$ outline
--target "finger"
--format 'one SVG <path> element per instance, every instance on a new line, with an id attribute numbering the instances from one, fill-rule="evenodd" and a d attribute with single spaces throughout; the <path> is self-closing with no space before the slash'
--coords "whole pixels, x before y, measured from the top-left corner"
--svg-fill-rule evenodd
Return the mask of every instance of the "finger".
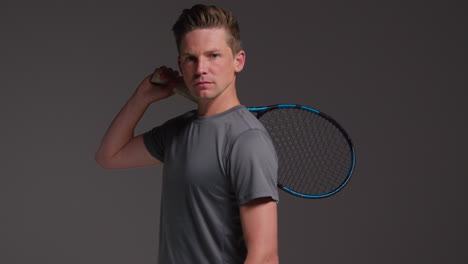
<path id="1" fill-rule="evenodd" d="M 164 66 L 157 68 L 154 72 L 150 81 L 155 84 L 162 85 L 163 85 L 168 81 L 165 79 L 164 72 L 166 67 Z"/>

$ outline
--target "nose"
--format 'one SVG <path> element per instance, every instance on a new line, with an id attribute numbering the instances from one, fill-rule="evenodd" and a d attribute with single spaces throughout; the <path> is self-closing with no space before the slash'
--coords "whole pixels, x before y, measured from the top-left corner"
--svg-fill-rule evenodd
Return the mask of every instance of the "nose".
<path id="1" fill-rule="evenodd" d="M 207 63 L 205 59 L 203 58 L 199 58 L 197 61 L 196 69 L 196 73 L 197 75 L 201 75 L 206 74 L 207 70 Z"/>

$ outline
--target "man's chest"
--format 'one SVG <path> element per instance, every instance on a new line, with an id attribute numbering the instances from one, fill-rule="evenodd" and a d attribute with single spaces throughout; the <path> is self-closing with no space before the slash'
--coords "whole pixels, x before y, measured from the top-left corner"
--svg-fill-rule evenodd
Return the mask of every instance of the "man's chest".
<path id="1" fill-rule="evenodd" d="M 208 189 L 212 190 L 229 188 L 228 177 L 226 173 L 226 163 L 229 147 L 223 132 L 209 127 L 192 126 L 194 127 L 189 127 L 185 130 L 180 132 L 170 145 L 165 154 L 167 158 L 164 165 L 165 173 L 165 185 L 170 188 L 178 188 L 182 187 Z"/>

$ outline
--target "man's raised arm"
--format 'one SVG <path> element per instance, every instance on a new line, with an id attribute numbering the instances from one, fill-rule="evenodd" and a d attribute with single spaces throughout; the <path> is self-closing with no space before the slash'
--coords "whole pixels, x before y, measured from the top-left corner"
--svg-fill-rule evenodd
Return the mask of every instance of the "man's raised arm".
<path id="1" fill-rule="evenodd" d="M 166 77 L 169 81 L 168 85 L 163 86 L 152 84 L 150 80 L 152 76 L 148 76 L 143 80 L 127 102 L 111 123 L 102 140 L 99 148 L 95 155 L 95 160 L 102 168 L 109 169 L 121 169 L 154 165 L 162 163 L 151 155 L 147 150 L 144 144 L 142 135 L 134 136 L 134 129 L 148 107 L 152 103 L 166 98 L 174 94 L 173 89 L 176 83 L 182 81 L 177 72 L 168 69 L 164 69 Z"/>

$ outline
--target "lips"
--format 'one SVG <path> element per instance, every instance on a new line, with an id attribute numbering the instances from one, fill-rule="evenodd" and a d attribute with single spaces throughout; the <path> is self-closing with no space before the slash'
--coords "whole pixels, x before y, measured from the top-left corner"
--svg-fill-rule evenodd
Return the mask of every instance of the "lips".
<path id="1" fill-rule="evenodd" d="M 195 86 L 198 87 L 206 87 L 210 85 L 211 83 L 212 82 L 208 82 L 202 81 L 203 82 L 199 82 L 195 83 Z"/>

